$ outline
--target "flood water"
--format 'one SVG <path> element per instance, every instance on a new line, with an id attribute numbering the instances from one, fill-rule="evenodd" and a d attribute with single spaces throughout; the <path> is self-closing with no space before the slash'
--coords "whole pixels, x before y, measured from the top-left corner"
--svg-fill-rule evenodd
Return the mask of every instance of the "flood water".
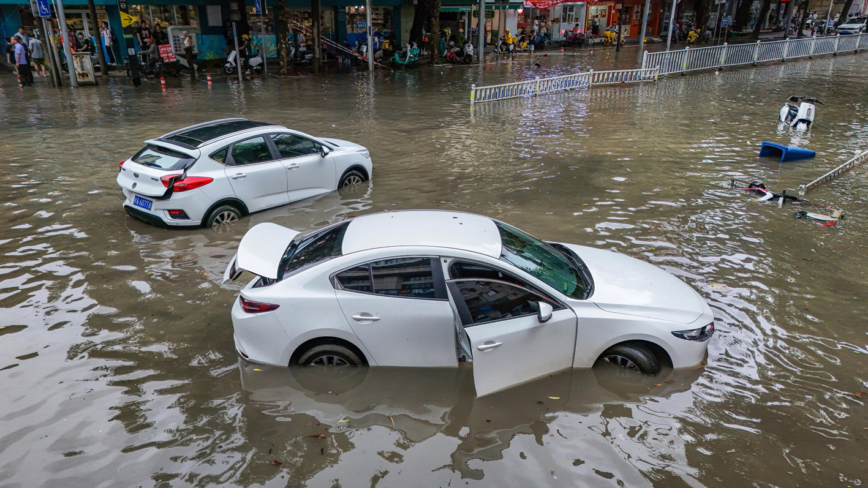
<path id="1" fill-rule="evenodd" d="M 469 86 L 611 66 L 635 66 L 635 49 L 615 54 L 599 48 L 594 55 L 540 57 L 481 67 L 431 68 L 374 75 L 345 73 L 248 83 L 170 81 L 165 93 L 153 81 L 136 90 L 120 78 L 95 89 L 19 89 L 10 75 L 0 78 L 0 189 L 0 487 L 228 486 L 555 486 L 772 487 L 861 486 L 867 479 L 868 393 L 868 341 L 866 336 L 868 180 L 864 166 L 808 194 L 813 202 L 844 209 L 847 218 L 833 228 L 794 218 L 797 208 L 766 203 L 729 187 L 731 178 L 760 179 L 774 191 L 796 188 L 868 147 L 865 83 L 868 57 L 860 54 L 665 79 L 653 84 L 619 86 L 469 107 Z M 714 309 L 717 327 L 705 367 L 644 379 L 597 371 L 570 371 L 488 397 L 474 398 L 471 368 L 442 371 L 372 369 L 336 379 L 240 362 L 234 350 L 229 311 L 240 285 L 219 283 L 242 235 L 257 223 L 270 222 L 305 231 L 363 213 L 422 208 L 470 211 L 504 220 L 542 238 L 613 250 L 660 266 L 696 288 Z M 163 230 L 126 217 L 116 179 L 118 162 L 137 152 L 144 140 L 190 124 L 229 115 L 281 123 L 312 134 L 352 140 L 369 147 L 375 166 L 373 182 L 357 190 L 330 194 L 251 216 L 223 229 Z M 777 129 L 777 113 L 790 94 L 822 99 L 812 133 L 800 139 Z M 763 139 L 816 149 L 816 159 L 783 164 L 756 156 Z"/>

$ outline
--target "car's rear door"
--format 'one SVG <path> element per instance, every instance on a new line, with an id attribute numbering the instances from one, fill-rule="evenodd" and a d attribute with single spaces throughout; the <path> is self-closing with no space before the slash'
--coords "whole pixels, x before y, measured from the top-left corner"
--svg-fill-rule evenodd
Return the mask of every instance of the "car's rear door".
<path id="1" fill-rule="evenodd" d="M 506 281 L 479 279 L 456 279 L 447 281 L 447 287 L 471 344 L 475 385 L 478 396 L 486 395 L 571 367 L 576 342 L 577 318 L 571 309 L 534 292 Z M 554 309 L 550 319 L 543 323 L 538 319 L 539 302 L 549 303 Z"/>
<path id="2" fill-rule="evenodd" d="M 321 144 L 307 138 L 291 133 L 276 133 L 269 136 L 280 154 L 281 160 L 287 171 L 290 202 L 333 190 L 336 188 L 335 163 L 332 155 L 321 156 Z"/>
<path id="3" fill-rule="evenodd" d="M 283 164 L 272 150 L 271 145 L 266 141 L 265 136 L 260 135 L 235 142 L 227 151 L 225 173 L 237 197 L 242 200 L 251 212 L 260 210 L 288 203 L 287 187 L 287 172 Z"/>
<path id="4" fill-rule="evenodd" d="M 338 302 L 350 326 L 372 356 L 375 363 L 380 366 L 426 367 L 457 367 L 454 314 L 447 298 L 441 267 L 435 257 L 397 257 L 362 264 L 335 274 L 334 279 Z"/>

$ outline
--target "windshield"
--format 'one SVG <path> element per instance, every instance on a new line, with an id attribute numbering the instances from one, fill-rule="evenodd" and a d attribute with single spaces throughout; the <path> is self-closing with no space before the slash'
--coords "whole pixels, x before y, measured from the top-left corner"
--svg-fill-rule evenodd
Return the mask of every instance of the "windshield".
<path id="1" fill-rule="evenodd" d="M 495 222 L 499 230 L 502 242 L 501 260 L 505 261 L 513 265 L 539 279 L 556 290 L 571 298 L 582 299 L 586 297 L 587 287 L 579 272 L 564 255 L 549 245 L 517 229 L 500 222 Z"/>
<path id="2" fill-rule="evenodd" d="M 166 170 L 178 170 L 188 168 L 195 160 L 195 158 L 180 152 L 153 145 L 148 145 L 133 156 L 132 161 L 145 166 L 158 168 Z"/>

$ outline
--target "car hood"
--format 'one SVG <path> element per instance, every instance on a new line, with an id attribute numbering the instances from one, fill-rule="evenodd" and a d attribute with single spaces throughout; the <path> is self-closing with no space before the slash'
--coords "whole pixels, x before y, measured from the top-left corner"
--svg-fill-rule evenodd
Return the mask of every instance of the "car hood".
<path id="1" fill-rule="evenodd" d="M 671 274 L 653 265 L 619 253 L 582 246 L 567 244 L 562 244 L 575 251 L 585 263 L 591 273 L 594 283 L 594 292 L 589 300 L 593 302 L 600 308 L 607 311 L 687 324 L 693 322 L 706 313 L 711 314 L 710 308 L 694 289 Z"/>
<path id="2" fill-rule="evenodd" d="M 333 144 L 343 149 L 354 149 L 363 150 L 366 148 L 362 146 L 353 142 L 339 139 L 331 138 L 322 138 L 323 141 Z"/>

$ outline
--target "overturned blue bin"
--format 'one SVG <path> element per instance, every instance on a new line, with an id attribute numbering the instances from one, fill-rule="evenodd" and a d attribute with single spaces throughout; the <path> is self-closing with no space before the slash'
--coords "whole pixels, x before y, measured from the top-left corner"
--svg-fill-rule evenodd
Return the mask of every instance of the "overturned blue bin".
<path id="1" fill-rule="evenodd" d="M 815 158 L 815 151 L 792 146 L 787 146 L 767 141 L 763 141 L 760 149 L 759 157 L 775 157 L 780 155 L 780 162 L 794 161 L 797 160 Z"/>

